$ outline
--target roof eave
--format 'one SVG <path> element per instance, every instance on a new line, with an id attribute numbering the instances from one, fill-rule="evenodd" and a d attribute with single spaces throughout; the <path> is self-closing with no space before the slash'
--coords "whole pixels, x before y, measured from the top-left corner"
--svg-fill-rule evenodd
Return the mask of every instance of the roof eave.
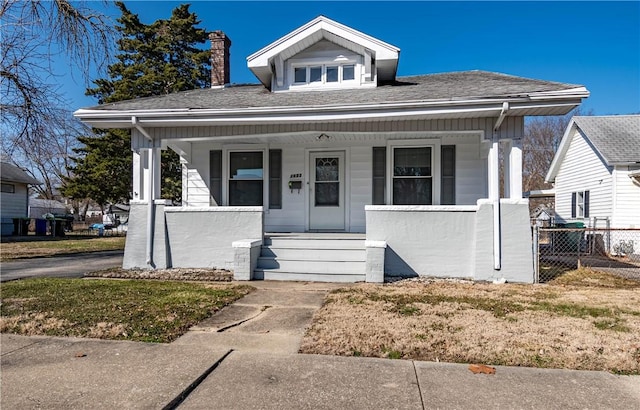
<path id="1" fill-rule="evenodd" d="M 436 119 L 444 115 L 449 117 L 456 113 L 463 115 L 476 114 L 480 117 L 487 117 L 497 115 L 501 112 L 504 102 L 509 102 L 511 116 L 535 115 L 532 112 L 542 112 L 560 109 L 563 113 L 569 111 L 581 104 L 581 98 L 565 98 L 561 99 L 555 98 L 533 101 L 528 98 L 520 98 L 431 101 L 413 101 L 384 103 L 320 106 L 270 107 L 228 109 L 205 109 L 201 110 L 183 109 L 157 110 L 121 110 L 123 111 L 81 109 L 74 112 L 74 116 L 84 122 L 96 127 L 107 128 L 132 128 L 132 117 L 136 117 L 136 121 L 147 126 L 162 126 L 179 125 L 184 126 L 257 124 L 306 122 L 311 121 L 341 121 L 350 120 L 406 118 L 416 117 Z"/>

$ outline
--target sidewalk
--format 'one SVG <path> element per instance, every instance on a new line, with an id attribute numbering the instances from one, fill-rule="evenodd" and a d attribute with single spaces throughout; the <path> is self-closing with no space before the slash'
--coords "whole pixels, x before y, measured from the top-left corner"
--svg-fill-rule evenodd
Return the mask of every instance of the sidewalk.
<path id="1" fill-rule="evenodd" d="M 338 285 L 268 282 L 253 282 L 259 289 L 199 325 L 170 345 L 71 338 L 27 337 L 3 334 L 1 338 L 1 407 L 15 409 L 33 408 L 64 409 L 74 408 L 141 409 L 151 408 L 210 409 L 412 409 L 432 408 L 615 409 L 640 408 L 640 376 L 616 376 L 609 373 L 505 367 L 498 366 L 495 375 L 472 374 L 466 365 L 398 360 L 296 354 L 304 330 L 326 293 Z"/>

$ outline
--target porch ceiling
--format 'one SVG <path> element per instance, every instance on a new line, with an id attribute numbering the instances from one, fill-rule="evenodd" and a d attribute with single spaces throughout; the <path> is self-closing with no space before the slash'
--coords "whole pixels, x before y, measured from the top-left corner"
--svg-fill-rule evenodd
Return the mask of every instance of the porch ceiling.
<path id="1" fill-rule="evenodd" d="M 236 144 L 276 143 L 285 144 L 304 144 L 313 147 L 321 148 L 326 146 L 334 147 L 338 144 L 343 143 L 353 143 L 361 142 L 365 143 L 376 142 L 384 142 L 388 140 L 398 140 L 421 139 L 428 138 L 430 133 L 437 134 L 438 137 L 454 136 L 458 137 L 462 135 L 466 135 L 470 138 L 480 138 L 482 133 L 478 131 L 456 132 L 450 132 L 442 131 L 432 132 L 427 131 L 413 132 L 339 132 L 301 131 L 303 132 L 287 133 L 259 134 L 243 136 L 213 137 L 203 137 L 183 138 L 179 141 L 188 142 L 193 142 L 214 141 L 218 142 L 231 141 Z M 173 140 L 166 140 L 169 147 L 177 142 Z"/>

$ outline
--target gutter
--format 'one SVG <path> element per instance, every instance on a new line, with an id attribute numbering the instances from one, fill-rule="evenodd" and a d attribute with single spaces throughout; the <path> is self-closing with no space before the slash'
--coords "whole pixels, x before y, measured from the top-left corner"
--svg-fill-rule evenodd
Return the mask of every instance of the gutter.
<path id="1" fill-rule="evenodd" d="M 502 255 L 501 242 L 501 230 L 500 207 L 500 193 L 499 182 L 500 178 L 499 173 L 499 144 L 498 131 L 505 118 L 507 113 L 509 110 L 509 102 L 503 102 L 501 111 L 493 128 L 492 143 L 492 149 L 494 153 L 490 166 L 494 167 L 494 173 L 492 173 L 494 180 L 492 183 L 494 187 L 493 197 L 491 199 L 493 202 L 493 248 L 494 270 L 501 270 L 501 259 Z"/>
<path id="2" fill-rule="evenodd" d="M 154 267 L 153 258 L 153 244 L 154 240 L 153 233 L 153 227 L 155 223 L 154 190 L 155 173 L 156 150 L 152 148 L 150 151 L 149 168 L 149 177 L 147 194 L 148 204 L 146 236 L 146 263 L 148 267 L 152 268 Z M 139 124 L 136 116 L 131 116 L 131 124 L 145 137 L 153 143 L 153 139 L 143 127 Z"/>
<path id="3" fill-rule="evenodd" d="M 478 99 L 425 101 L 383 102 L 372 104 L 322 105 L 284 107 L 280 106 L 262 107 L 250 107 L 227 109 L 191 109 L 187 108 L 151 110 L 126 110 L 80 109 L 74 112 L 74 116 L 89 123 L 96 120 L 131 125 L 131 116 L 145 116 L 144 123 L 189 122 L 206 122 L 219 124 L 264 123 L 291 121 L 308 122 L 310 116 L 323 120 L 344 120 L 362 118 L 385 118 L 395 116 L 426 115 L 430 113 L 439 114 L 469 112 L 501 112 L 504 98 L 500 99 L 483 98 Z M 578 105 L 590 94 L 582 87 L 569 94 L 537 98 L 533 96 L 514 98 L 508 98 L 510 111 L 566 106 L 570 107 Z"/>

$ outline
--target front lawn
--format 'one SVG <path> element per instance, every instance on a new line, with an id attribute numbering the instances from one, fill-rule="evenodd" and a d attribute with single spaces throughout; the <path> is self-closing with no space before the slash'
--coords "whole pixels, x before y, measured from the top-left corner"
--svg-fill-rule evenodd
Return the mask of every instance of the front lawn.
<path id="1" fill-rule="evenodd" d="M 31 279 L 3 283 L 0 287 L 0 332 L 27 335 L 69 336 L 152 342 L 171 342 L 183 334 L 191 327 L 220 309 L 250 292 L 253 288 L 243 285 L 190 283 L 162 281 L 71 279 Z"/>
<path id="2" fill-rule="evenodd" d="M 99 237 L 95 236 L 77 237 L 70 236 L 58 238 L 36 239 L 36 237 L 24 239 L 15 242 L 10 239 L 3 239 L 3 243 L 0 246 L 0 260 L 4 262 L 17 259 L 54 256 L 58 255 L 79 253 L 112 250 L 123 250 L 125 243 L 125 237 Z"/>
<path id="3" fill-rule="evenodd" d="M 545 285 L 502 284 L 498 285 L 456 280 L 409 280 L 383 285 L 363 284 L 334 291 L 317 314 L 301 345 L 301 353 L 381 357 L 450 362 L 610 371 L 615 373 L 640 374 L 640 282 L 582 269 L 567 274 Z"/>

